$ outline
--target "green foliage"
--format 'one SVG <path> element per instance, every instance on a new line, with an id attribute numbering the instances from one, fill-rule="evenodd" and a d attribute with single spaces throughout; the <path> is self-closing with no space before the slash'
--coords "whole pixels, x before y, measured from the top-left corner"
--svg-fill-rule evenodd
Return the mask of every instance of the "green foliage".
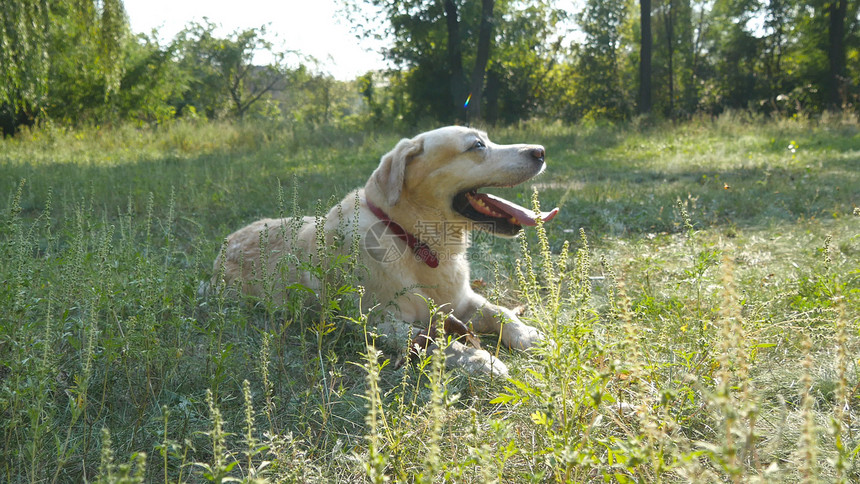
<path id="1" fill-rule="evenodd" d="M 296 52 L 278 50 L 263 27 L 237 31 L 220 38 L 213 23 L 191 24 L 169 44 L 160 45 L 155 34 L 131 36 L 121 2 L 17 0 L 2 5 L 3 22 L 0 31 L 0 121 L 5 134 L 14 133 L 21 126 L 48 121 L 65 125 L 118 123 L 129 119 L 142 124 L 163 123 L 175 116 L 250 117 L 282 120 L 298 130 L 313 131 L 328 126 L 397 126 L 468 120 L 462 103 L 469 89 L 468 74 L 478 61 L 477 42 L 482 11 L 477 1 L 344 2 L 343 12 L 362 36 L 392 39 L 386 54 L 400 69 L 388 72 L 370 72 L 354 83 L 337 81 L 313 69 L 313 61 Z M 789 0 L 768 2 L 667 0 L 652 3 L 654 104 L 657 115 L 673 119 L 740 109 L 771 114 L 800 116 L 857 107 L 858 86 L 852 81 L 860 68 L 857 51 L 857 2 L 814 2 L 808 5 Z M 498 0 L 494 2 L 489 57 L 479 102 L 485 122 L 511 124 L 536 117 L 580 121 L 622 120 L 630 117 L 637 84 L 639 35 L 637 11 L 631 2 L 587 2 L 575 18 L 580 36 L 568 36 L 574 19 L 553 2 Z M 266 65 L 253 65 L 254 56 L 267 55 Z M 843 24 L 841 37 L 834 29 Z"/>
<path id="2" fill-rule="evenodd" d="M 665 0 L 651 2 L 653 53 L 652 83 L 655 114 L 669 119 L 688 118 L 698 113 L 718 114 L 732 108 L 779 115 L 799 115 L 857 107 L 857 53 L 857 2 L 815 2 L 809 6 L 792 0 L 770 2 Z M 497 1 L 493 21 L 494 38 L 482 97 L 484 118 L 488 122 L 516 123 L 536 116 L 578 121 L 583 119 L 616 121 L 630 118 L 638 83 L 639 18 L 632 2 L 587 2 L 575 17 L 578 34 L 574 41 L 559 30 L 571 25 L 571 19 L 552 2 Z M 458 107 L 457 93 L 464 93 L 459 76 L 468 71 L 452 60 L 461 52 L 465 68 L 475 59 L 478 2 L 384 2 L 365 0 L 363 8 L 350 3 L 344 6 L 347 16 L 364 36 L 393 39 L 387 56 L 401 67 L 400 77 L 392 88 L 406 97 L 393 114 L 414 121 L 430 118 L 446 122 L 464 119 Z M 844 6 L 844 34 L 830 36 L 834 17 L 842 18 L 843 12 L 833 5 Z M 456 31 L 446 20 L 445 5 L 459 12 Z M 463 39 L 453 50 L 450 44 L 454 38 Z M 376 22 L 380 15 L 387 19 L 387 25 Z"/>
<path id="3" fill-rule="evenodd" d="M 442 121 L 465 120 L 464 102 L 469 91 L 466 73 L 471 72 L 476 61 L 478 33 L 481 17 L 481 3 L 464 1 L 434 2 L 419 0 L 403 2 L 388 2 L 365 0 L 367 9 L 344 2 L 345 14 L 362 35 L 367 37 L 391 35 L 393 43 L 385 55 L 400 66 L 402 79 L 396 88 L 405 94 L 405 101 L 396 106 L 395 116 L 402 116 L 412 123 L 430 119 Z M 497 0 L 494 4 L 492 23 L 493 41 L 490 48 L 482 111 L 489 122 L 511 122 L 535 116 L 535 109 L 544 108 L 555 87 L 546 85 L 547 78 L 561 49 L 562 37 L 557 30 L 566 14 L 551 3 L 515 0 Z M 457 13 L 456 28 L 447 22 L 444 3 Z M 388 34 L 378 20 L 380 14 L 387 18 Z"/>
<path id="4" fill-rule="evenodd" d="M 559 79 L 560 63 L 556 60 L 564 54 L 563 38 L 557 33 L 568 16 L 565 12 L 538 4 L 530 4 L 526 2 L 516 2 L 506 5 L 507 10 L 502 12 L 506 21 L 498 25 L 496 42 L 491 51 L 493 55 L 487 73 L 485 101 L 486 107 L 486 121 L 490 123 L 514 124 L 524 119 L 555 115 L 560 104 L 556 104 L 560 89 L 571 82 L 571 78 Z"/>
<path id="5" fill-rule="evenodd" d="M 160 43 L 156 33 L 132 35 L 120 1 L 9 0 L 0 7 L 0 126 L 5 134 L 15 134 L 21 127 L 49 123 L 70 126 L 134 123 L 162 124 L 177 116 L 216 118 L 228 117 L 278 120 L 301 132 L 343 128 L 421 126 L 443 123 L 514 124 L 534 118 L 607 123 L 630 120 L 639 85 L 650 85 L 653 108 L 649 112 L 659 118 L 676 119 L 741 110 L 780 117 L 818 115 L 826 111 L 856 112 L 860 93 L 859 2 L 844 0 L 827 1 L 655 0 L 651 4 L 652 57 L 650 83 L 639 80 L 640 18 L 634 1 L 586 1 L 580 12 L 566 12 L 559 2 L 538 0 L 431 1 L 427 0 L 341 2 L 341 11 L 360 37 L 391 42 L 383 53 L 397 68 L 380 72 L 368 72 L 353 82 L 338 81 L 318 69 L 315 60 L 277 45 L 264 26 L 221 35 L 213 22 L 191 23 L 171 42 Z"/>
<path id="6" fill-rule="evenodd" d="M 46 2 L 15 0 L 3 3 L 0 43 L 11 47 L 2 50 L 0 66 L 0 121 L 4 134 L 14 133 L 23 125 L 48 122 L 63 126 L 108 124 L 132 121 L 142 124 L 164 123 L 179 115 L 192 118 L 201 115 L 211 118 L 226 116 L 283 119 L 314 129 L 319 125 L 353 122 L 361 106 L 351 84 L 335 81 L 329 76 L 312 72 L 302 64 L 314 62 L 295 52 L 279 50 L 268 37 L 265 27 L 240 30 L 222 37 L 216 35 L 216 25 L 210 22 L 190 25 L 166 45 L 159 43 L 157 33 L 132 36 L 120 1 Z M 265 65 L 254 65 L 255 55 L 268 58 Z"/>
<path id="7" fill-rule="evenodd" d="M 571 105 L 572 112 L 568 113 L 569 118 L 603 119 L 618 120 L 626 118 L 631 111 L 629 96 L 633 93 L 622 88 L 621 64 L 619 60 L 622 44 L 622 32 L 630 3 L 626 1 L 603 1 L 593 0 L 587 2 L 577 19 L 586 39 L 576 56 L 575 68 L 571 74 L 575 91 Z"/>
<path id="8" fill-rule="evenodd" d="M 240 119 L 264 96 L 276 89 L 283 90 L 295 81 L 296 74 L 285 63 L 288 52 L 277 51 L 271 41 L 266 40 L 266 27 L 238 30 L 223 38 L 215 36 L 216 24 L 206 20 L 205 24 L 193 23 L 177 35 L 175 43 L 179 58 L 179 68 L 185 75 L 186 87 L 180 109 L 192 109 L 211 118 L 229 113 Z M 269 64 L 258 66 L 253 65 L 254 56 L 261 54 L 273 57 Z"/>
<path id="9" fill-rule="evenodd" d="M 0 90 L 0 103 L 4 108 L 3 131 L 10 132 L 20 123 L 31 123 L 38 117 L 48 115 L 63 119 L 71 112 L 98 107 L 110 109 L 112 95 L 118 91 L 124 67 L 122 55 L 128 38 L 128 25 L 121 2 L 115 0 L 73 2 L 17 0 L 3 3 L 2 12 L 3 22 L 0 29 L 0 42 L 4 52 L 0 70 L 0 77 L 3 81 Z"/>
<path id="10" fill-rule="evenodd" d="M 113 105 L 115 120 L 131 120 L 143 124 L 162 124 L 174 118 L 176 114 L 175 99 L 186 85 L 183 79 L 183 74 L 173 60 L 175 45 L 162 46 L 155 38 L 139 34 L 133 42 L 129 42 L 124 53 L 125 65 L 120 83 L 121 88 L 112 94 L 111 100 Z"/>
<path id="11" fill-rule="evenodd" d="M 0 88 L 0 103 L 4 108 L 4 116 L 15 116 L 20 111 L 24 111 L 26 116 L 35 116 L 35 111 L 42 103 L 48 88 L 47 81 L 48 63 L 46 47 L 49 42 L 50 8 L 52 3 L 46 0 L 4 2 L 0 9 L 0 17 L 3 21 L 0 25 Z"/>

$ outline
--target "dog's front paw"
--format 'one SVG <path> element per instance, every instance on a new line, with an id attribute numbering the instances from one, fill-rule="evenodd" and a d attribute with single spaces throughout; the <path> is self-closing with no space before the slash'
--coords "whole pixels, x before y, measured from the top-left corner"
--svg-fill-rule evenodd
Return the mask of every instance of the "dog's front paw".
<path id="1" fill-rule="evenodd" d="M 464 365 L 470 373 L 476 374 L 480 373 L 488 375 L 493 375 L 498 377 L 507 378 L 509 374 L 507 366 L 500 360 L 493 356 L 485 350 L 475 350 L 475 354 L 470 357 L 468 362 Z"/>
<path id="2" fill-rule="evenodd" d="M 502 339 L 508 347 L 513 349 L 526 350 L 535 346 L 545 338 L 543 333 L 537 329 L 520 322 L 510 322 L 502 327 Z"/>
<path id="3" fill-rule="evenodd" d="M 467 346 L 457 341 L 453 341 L 446 349 L 446 363 L 449 368 L 462 368 L 467 372 L 474 375 L 480 374 L 493 375 L 500 377 L 507 377 L 509 373 L 506 365 L 500 360 L 491 355 L 488 351 Z"/>
<path id="4" fill-rule="evenodd" d="M 498 377 L 507 378 L 509 374 L 507 366 L 500 360 L 493 356 L 485 350 L 475 350 L 464 366 L 471 374 L 480 374 L 493 375 Z"/>

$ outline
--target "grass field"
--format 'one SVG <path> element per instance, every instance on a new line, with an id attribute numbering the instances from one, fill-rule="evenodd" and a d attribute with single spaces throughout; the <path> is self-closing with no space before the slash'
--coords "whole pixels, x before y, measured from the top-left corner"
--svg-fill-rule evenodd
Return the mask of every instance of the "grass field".
<path id="1" fill-rule="evenodd" d="M 336 288 L 319 295 L 324 312 L 312 312 L 298 302 L 281 308 L 270 301 L 243 302 L 197 296 L 198 283 L 209 278 L 224 235 L 259 217 L 319 212 L 366 180 L 382 155 L 407 133 L 348 133 L 331 129 L 299 130 L 278 126 L 180 123 L 144 130 L 129 127 L 34 131 L 0 142 L 0 481 L 7 482 L 356 482 L 860 482 L 860 123 L 848 118 L 772 121 L 727 115 L 678 125 L 566 126 L 531 123 L 489 131 L 494 141 L 541 143 L 548 149 L 548 172 L 528 185 L 499 194 L 528 204 L 537 188 L 542 206 L 560 206 L 558 218 L 514 241 L 477 236 L 470 252 L 475 283 L 489 299 L 512 306 L 526 304 L 525 319 L 543 329 L 553 343 L 529 355 L 500 350 L 512 373 L 508 381 L 444 371 L 439 358 L 393 370 L 366 348 L 366 321 L 354 303 L 359 290 L 354 275 L 338 267 L 319 269 L 340 274 Z"/>

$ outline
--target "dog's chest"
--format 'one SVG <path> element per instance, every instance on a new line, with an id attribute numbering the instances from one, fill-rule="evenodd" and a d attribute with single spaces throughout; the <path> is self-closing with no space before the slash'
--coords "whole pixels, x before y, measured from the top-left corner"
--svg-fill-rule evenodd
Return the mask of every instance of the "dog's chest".
<path id="1" fill-rule="evenodd" d="M 402 261 L 398 264 L 389 265 L 365 281 L 367 289 L 374 295 L 378 302 L 386 306 L 390 302 L 392 307 L 396 307 L 404 320 L 426 320 L 429 315 L 429 307 L 433 306 L 442 311 L 450 311 L 458 307 L 460 299 L 467 297 L 471 291 L 468 285 L 469 269 L 466 260 L 442 260 L 437 268 L 431 268 L 419 260 Z"/>

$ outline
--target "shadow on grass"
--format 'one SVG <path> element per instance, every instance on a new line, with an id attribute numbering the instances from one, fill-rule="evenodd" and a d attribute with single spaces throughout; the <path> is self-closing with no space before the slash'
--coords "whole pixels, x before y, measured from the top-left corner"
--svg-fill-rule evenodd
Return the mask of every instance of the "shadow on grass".
<path id="1" fill-rule="evenodd" d="M 562 233 L 584 227 L 596 236 L 676 231 L 681 223 L 676 206 L 680 199 L 698 226 L 751 226 L 816 217 L 848 215 L 858 203 L 860 155 L 857 151 L 857 129 L 850 125 L 804 130 L 799 125 L 787 130 L 775 124 L 745 130 L 731 123 L 699 124 L 667 128 L 663 126 L 566 126 L 532 123 L 516 128 L 489 129 L 491 138 L 501 143 L 535 142 L 547 147 L 549 170 L 535 181 L 543 206 L 561 206 L 561 213 L 547 230 Z M 214 244 L 231 231 L 257 218 L 292 213 L 294 202 L 299 213 L 312 215 L 319 199 L 326 208 L 354 188 L 364 184 L 380 158 L 400 136 L 377 137 L 367 135 L 350 148 L 313 142 L 299 143 L 300 147 L 275 141 L 215 149 L 204 155 L 171 151 L 129 152 L 125 161 L 120 154 L 83 153 L 83 163 L 8 161 L 0 172 L 0 186 L 11 195 L 22 178 L 28 180 L 21 203 L 24 217 L 33 219 L 43 211 L 52 190 L 54 220 L 70 219 L 77 207 L 91 207 L 100 219 L 110 222 L 122 213 L 144 214 L 152 196 L 153 216 L 163 217 L 171 206 L 171 192 L 178 226 L 212 240 Z M 525 186 L 497 192 L 528 205 L 532 188 Z M 789 144 L 803 151 L 803 161 L 786 158 Z M 733 143 L 732 136 L 759 131 L 743 142 Z"/>
<path id="2" fill-rule="evenodd" d="M 593 234 L 618 236 L 631 233 L 674 232 L 683 224 L 677 208 L 679 201 L 687 209 L 698 228 L 721 226 L 752 227 L 802 219 L 850 216 L 859 203 L 860 185 L 860 155 L 848 157 L 827 156 L 816 158 L 814 165 L 768 165 L 707 170 L 698 167 L 688 170 L 637 169 L 617 160 L 594 160 L 566 180 L 541 180 L 537 185 L 541 191 L 541 203 L 547 206 L 559 205 L 562 209 L 549 231 L 562 227 L 567 231 L 584 227 Z"/>
<path id="3" fill-rule="evenodd" d="M 5 165 L 0 172 L 0 187 L 9 195 L 5 199 L 7 206 L 22 180 L 26 180 L 20 202 L 24 219 L 33 220 L 44 211 L 50 198 L 52 217 L 59 226 L 72 220 L 79 207 L 89 211 L 101 221 L 111 223 L 122 214 L 145 215 L 151 202 L 155 218 L 163 218 L 171 207 L 171 197 L 176 220 L 181 225 L 184 221 L 200 227 L 203 233 L 216 240 L 243 224 L 264 216 L 271 217 L 291 212 L 293 204 L 293 184 L 297 183 L 297 206 L 302 213 L 313 213 L 317 198 L 326 201 L 333 196 L 340 198 L 351 189 L 363 184 L 378 162 L 378 157 L 355 154 L 332 155 L 330 151 L 285 154 L 281 151 L 271 149 L 257 152 L 216 153 L 184 157 L 167 155 L 122 163 L 103 164 L 46 163 L 34 164 L 17 162 Z"/>

